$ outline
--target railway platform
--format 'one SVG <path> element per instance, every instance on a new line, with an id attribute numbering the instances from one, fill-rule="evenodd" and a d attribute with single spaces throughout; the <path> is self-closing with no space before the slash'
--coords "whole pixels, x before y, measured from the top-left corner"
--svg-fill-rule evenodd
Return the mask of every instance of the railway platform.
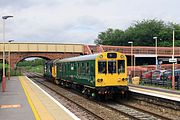
<path id="1" fill-rule="evenodd" d="M 19 76 L 21 77 L 11 77 L 11 80 L 6 80 L 6 91 L 4 92 L 0 91 L 0 120 L 25 120 L 23 119 L 30 120 L 78 120 L 80 119 L 72 113 L 57 101 L 33 82 L 31 80 L 24 76 Z"/>
<path id="2" fill-rule="evenodd" d="M 129 90 L 133 92 L 143 94 L 152 96 L 166 99 L 178 102 L 180 102 L 180 91 L 176 91 L 165 89 L 154 87 L 145 86 L 141 86 L 137 85 L 129 84 Z"/>

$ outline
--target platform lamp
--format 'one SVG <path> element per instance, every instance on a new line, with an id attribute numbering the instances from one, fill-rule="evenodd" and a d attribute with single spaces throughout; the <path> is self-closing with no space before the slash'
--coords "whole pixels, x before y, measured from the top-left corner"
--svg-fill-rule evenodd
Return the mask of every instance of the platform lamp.
<path id="1" fill-rule="evenodd" d="M 155 41 L 155 45 L 156 53 L 155 51 L 156 57 L 156 63 L 155 61 L 156 65 L 156 71 L 158 67 L 158 62 L 157 55 L 158 57 L 157 52 L 157 37 L 153 37 L 153 38 Z"/>
<path id="2" fill-rule="evenodd" d="M 173 62 L 172 75 L 172 88 L 174 91 L 175 87 L 175 77 L 174 73 L 175 65 L 174 64 L 176 63 Z M 174 59 L 174 48 L 175 34 L 175 28 L 173 28 L 173 52 L 172 59 Z"/>
<path id="3" fill-rule="evenodd" d="M 9 50 L 8 57 L 9 59 L 8 60 L 9 64 L 8 69 L 8 80 L 10 80 L 10 64 L 11 66 L 10 57 L 10 43 L 14 41 L 15 40 L 9 40 L 8 42 L 8 46 Z"/>
<path id="4" fill-rule="evenodd" d="M 131 73 L 132 71 L 132 65 L 134 68 L 133 63 L 133 41 L 130 41 L 127 43 L 131 44 Z M 134 72 L 135 72 L 135 71 L 134 70 Z"/>
<path id="5" fill-rule="evenodd" d="M 2 83 L 2 92 L 5 92 L 6 86 L 5 72 L 5 20 L 11 17 L 14 17 L 12 16 L 2 16 L 3 22 L 3 70 Z"/>

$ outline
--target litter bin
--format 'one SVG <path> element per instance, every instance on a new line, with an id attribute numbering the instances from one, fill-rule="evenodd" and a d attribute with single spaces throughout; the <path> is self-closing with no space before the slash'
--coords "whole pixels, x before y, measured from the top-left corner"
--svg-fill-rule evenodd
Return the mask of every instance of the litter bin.
<path id="1" fill-rule="evenodd" d="M 139 85 L 140 79 L 140 77 L 133 77 L 132 80 L 132 84 Z"/>

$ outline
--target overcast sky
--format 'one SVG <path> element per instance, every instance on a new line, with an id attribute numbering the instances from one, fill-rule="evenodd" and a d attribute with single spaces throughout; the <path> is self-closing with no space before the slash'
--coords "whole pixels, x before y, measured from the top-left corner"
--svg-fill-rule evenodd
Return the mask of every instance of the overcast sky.
<path id="1" fill-rule="evenodd" d="M 79 43 L 92 44 L 94 40 L 100 32 L 104 31 L 108 28 L 117 28 L 125 30 L 133 23 L 138 20 L 149 19 L 154 19 L 173 22 L 176 23 L 180 23 L 180 0 L 0 0 L 0 13 L 1 17 L 4 15 L 13 15 L 14 17 L 6 20 L 6 41 L 13 39 L 17 42 L 46 42 L 69 43 Z M 2 24 L 3 22 L 1 18 L 0 27 L 0 40 L 2 43 Z"/>

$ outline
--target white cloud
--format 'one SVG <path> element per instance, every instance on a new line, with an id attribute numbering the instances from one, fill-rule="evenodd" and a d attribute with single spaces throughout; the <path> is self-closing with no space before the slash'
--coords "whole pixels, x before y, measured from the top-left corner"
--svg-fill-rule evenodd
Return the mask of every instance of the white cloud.
<path id="1" fill-rule="evenodd" d="M 136 20 L 148 19 L 152 19 L 154 18 L 179 23 L 180 19 L 179 7 L 180 1 L 178 0 L 121 0 L 60 0 L 16 0 L 16 2 L 13 0 L 2 0 L 0 3 L 0 15 L 14 15 L 14 18 L 6 20 L 6 32 L 7 36 L 6 39 L 13 39 L 18 42 L 50 42 L 73 43 L 93 43 L 93 40 L 97 37 L 98 33 L 103 31 L 110 27 L 114 28 L 125 29 Z M 2 24 L 0 24 L 0 34 L 2 37 Z"/>

